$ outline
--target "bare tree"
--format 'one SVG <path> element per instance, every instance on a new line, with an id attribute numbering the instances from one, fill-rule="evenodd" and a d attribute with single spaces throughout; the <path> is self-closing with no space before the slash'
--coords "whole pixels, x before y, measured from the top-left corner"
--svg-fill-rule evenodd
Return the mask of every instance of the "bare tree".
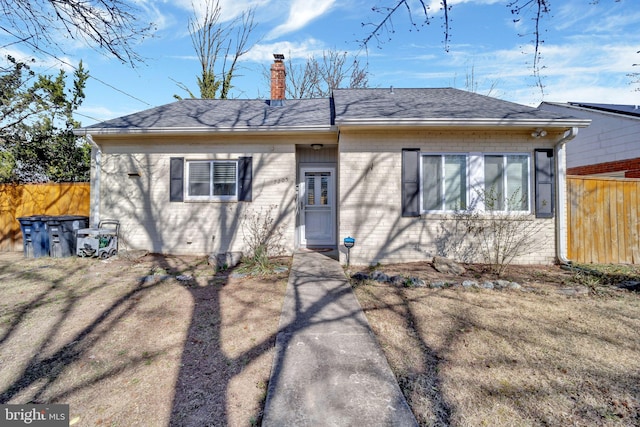
<path id="1" fill-rule="evenodd" d="M 153 28 L 152 23 L 145 23 L 139 18 L 142 14 L 135 1 L 119 0 L 0 0 L 0 30 L 10 41 L 5 42 L 4 46 L 15 44 L 27 44 L 33 48 L 51 54 L 47 49 L 54 48 L 59 52 L 63 52 L 62 40 L 66 38 L 82 41 L 99 51 L 112 55 L 124 63 L 128 63 L 132 66 L 142 61 L 142 57 L 137 54 L 134 48 L 141 40 L 150 35 Z"/>
<path id="2" fill-rule="evenodd" d="M 294 99 L 313 98 L 322 97 L 316 91 L 320 84 L 319 67 L 317 60 L 313 57 L 309 57 L 304 65 L 300 64 L 294 64 L 289 55 L 287 67 L 287 82 L 286 87 L 287 97 Z M 265 76 L 269 78 L 268 71 L 265 71 Z"/>
<path id="3" fill-rule="evenodd" d="M 247 10 L 239 17 L 228 23 L 222 23 L 220 0 L 206 0 L 204 15 L 200 19 L 194 6 L 194 15 L 189 21 L 189 28 L 193 46 L 196 52 L 201 68 L 200 74 L 197 78 L 197 82 L 200 92 L 200 99 L 226 99 L 232 86 L 232 81 L 238 71 L 238 60 L 251 49 L 254 44 L 249 44 L 250 36 L 256 26 L 254 19 L 254 9 Z M 178 82 L 178 86 L 189 94 L 193 98 L 197 98 L 194 94 L 185 84 Z M 181 98 L 175 94 L 175 98 Z"/>
<path id="4" fill-rule="evenodd" d="M 433 17 L 425 0 L 392 0 L 390 6 L 376 6 L 371 9 L 382 18 L 369 22 L 363 22 L 361 26 L 370 29 L 361 41 L 363 46 L 368 47 L 374 40 L 378 47 L 391 37 L 395 30 L 393 19 L 400 11 L 405 11 L 410 21 L 411 30 L 418 31 L 421 26 L 429 25 Z M 543 68 L 542 63 L 541 47 L 544 41 L 542 37 L 543 31 L 541 27 L 544 18 L 550 15 L 551 0 L 505 0 L 505 5 L 513 16 L 514 22 L 518 22 L 524 17 L 529 17 L 533 20 L 534 28 L 531 34 L 532 38 L 531 42 L 534 49 L 532 65 L 532 72 L 540 89 L 544 94 L 544 88 L 542 83 L 541 72 Z M 451 31 L 451 25 L 450 15 L 452 11 L 452 6 L 448 0 L 440 0 L 440 9 L 443 13 L 444 45 L 445 51 L 449 50 Z M 420 9 L 420 14 L 413 14 L 412 5 Z M 424 16 L 424 21 L 416 22 L 415 16 Z M 589 0 L 589 4 L 597 4 L 600 0 Z M 616 2 L 621 0 L 610 0 Z"/>
<path id="5" fill-rule="evenodd" d="M 628 73 L 627 76 L 631 78 L 631 80 L 630 84 L 633 85 L 638 86 L 633 90 L 638 91 L 640 91 L 640 72 L 631 72 L 633 73 Z M 636 67 L 640 66 L 640 64 L 635 63 L 633 66 Z M 638 51 L 637 54 L 640 54 L 640 51 Z"/>
<path id="6" fill-rule="evenodd" d="M 362 67 L 358 59 L 354 58 L 352 62 L 348 63 L 347 52 L 339 52 L 335 50 L 323 51 L 322 61 L 319 65 L 319 73 L 324 84 L 328 92 L 341 86 L 343 82 L 348 79 L 349 83 L 349 88 L 359 88 L 366 87 L 368 83 L 368 73 L 366 66 Z"/>
<path id="7" fill-rule="evenodd" d="M 357 57 L 350 57 L 348 53 L 335 50 L 323 51 L 322 58 L 318 59 L 314 56 L 309 56 L 304 64 L 295 64 L 291 59 L 287 59 L 287 82 L 286 89 L 288 98 L 294 99 L 327 97 L 331 94 L 332 90 L 341 87 L 358 88 L 364 88 L 368 86 L 368 68 L 366 64 L 363 65 Z M 267 79 L 270 73 L 265 68 L 264 74 Z"/>
<path id="8" fill-rule="evenodd" d="M 479 81 L 475 73 L 475 67 L 473 64 L 471 68 L 466 70 L 464 82 L 464 90 L 475 93 L 480 93 L 486 96 L 500 97 L 496 94 L 499 81 L 495 80 L 488 82 L 488 88 L 486 82 Z M 454 75 L 453 87 L 457 87 L 456 77 Z M 481 91 L 481 82 L 484 89 Z"/>

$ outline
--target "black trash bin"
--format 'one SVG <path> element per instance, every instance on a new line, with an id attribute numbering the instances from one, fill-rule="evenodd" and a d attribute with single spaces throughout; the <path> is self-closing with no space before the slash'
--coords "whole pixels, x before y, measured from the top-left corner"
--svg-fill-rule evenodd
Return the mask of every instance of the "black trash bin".
<path id="1" fill-rule="evenodd" d="M 30 258 L 36 258 L 49 256 L 49 235 L 47 229 L 47 221 L 52 217 L 44 215 L 21 217 L 17 219 L 19 220 L 23 237 L 23 244 L 24 256 Z"/>
<path id="2" fill-rule="evenodd" d="M 76 254 L 76 236 L 77 230 L 87 228 L 89 223 L 89 218 L 85 216 L 79 216 L 67 215 L 65 216 L 58 216 L 50 217 L 47 221 L 47 228 L 49 243 L 49 255 L 54 258 L 69 257 Z"/>

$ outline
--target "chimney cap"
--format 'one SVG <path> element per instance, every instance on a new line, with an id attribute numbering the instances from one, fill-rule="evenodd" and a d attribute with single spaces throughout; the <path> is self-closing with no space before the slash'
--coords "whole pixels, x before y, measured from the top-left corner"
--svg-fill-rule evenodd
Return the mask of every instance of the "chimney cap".
<path id="1" fill-rule="evenodd" d="M 273 56 L 275 60 L 280 60 L 280 61 L 285 59 L 285 58 L 284 54 L 274 53 Z"/>

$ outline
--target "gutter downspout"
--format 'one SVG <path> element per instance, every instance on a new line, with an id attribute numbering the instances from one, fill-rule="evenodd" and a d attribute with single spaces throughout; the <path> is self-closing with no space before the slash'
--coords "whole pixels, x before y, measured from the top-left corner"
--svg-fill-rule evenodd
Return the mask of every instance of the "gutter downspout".
<path id="1" fill-rule="evenodd" d="M 578 127 L 571 127 L 565 134 L 555 145 L 556 171 L 557 175 L 560 179 L 557 180 L 556 203 L 557 208 L 556 223 L 556 257 L 561 264 L 570 265 L 571 261 L 567 257 L 567 211 L 566 188 L 566 151 L 565 144 L 575 138 L 578 133 Z"/>
<path id="2" fill-rule="evenodd" d="M 86 133 L 85 136 L 92 146 L 92 151 L 91 155 L 92 159 L 92 163 L 90 185 L 91 202 L 90 203 L 90 225 L 95 228 L 98 227 L 100 220 L 100 203 L 101 199 L 100 195 L 101 185 L 101 157 L 102 151 L 99 145 L 95 142 L 90 134 Z"/>

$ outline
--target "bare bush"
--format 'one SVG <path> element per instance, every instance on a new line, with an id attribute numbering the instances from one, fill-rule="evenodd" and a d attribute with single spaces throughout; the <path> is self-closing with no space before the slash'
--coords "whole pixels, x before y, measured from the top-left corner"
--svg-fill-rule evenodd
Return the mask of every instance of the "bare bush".
<path id="1" fill-rule="evenodd" d="M 284 240 L 284 231 L 282 226 L 278 224 L 274 216 L 273 211 L 278 209 L 278 205 L 271 205 L 266 209 L 252 210 L 245 213 L 243 219 L 243 224 L 242 229 L 244 242 L 248 250 L 248 254 L 245 259 L 245 263 L 262 272 L 271 271 L 271 266 L 270 257 L 280 256 L 285 253 Z"/>
<path id="2" fill-rule="evenodd" d="M 438 253 L 443 256 L 456 259 L 463 262 L 470 262 L 479 259 L 490 265 L 492 270 L 496 275 L 501 276 L 505 270 L 516 258 L 535 252 L 540 246 L 540 241 L 537 237 L 544 225 L 542 222 L 536 221 L 529 212 L 517 209 L 525 204 L 526 198 L 520 191 L 516 191 L 504 201 L 501 195 L 493 189 L 479 193 L 475 201 L 468 209 L 455 211 L 451 222 L 441 226 L 441 231 L 436 244 Z M 478 209 L 480 204 L 484 205 L 484 209 Z"/>

